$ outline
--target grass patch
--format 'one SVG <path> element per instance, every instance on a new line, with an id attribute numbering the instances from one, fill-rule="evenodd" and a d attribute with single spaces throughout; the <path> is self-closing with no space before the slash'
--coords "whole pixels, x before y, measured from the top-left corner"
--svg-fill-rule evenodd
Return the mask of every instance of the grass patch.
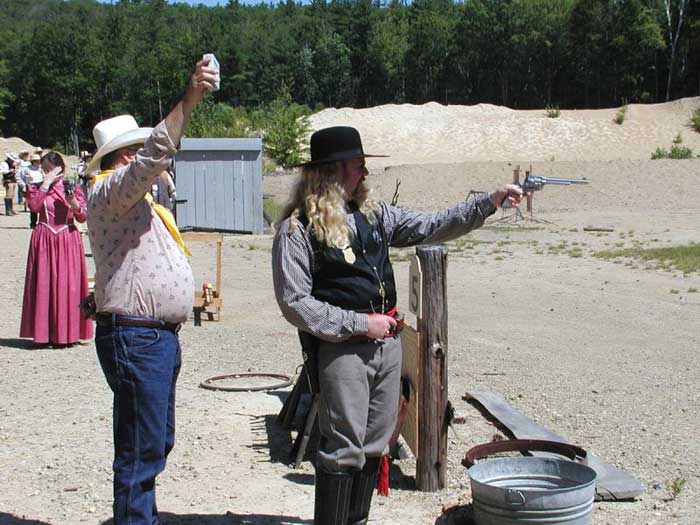
<path id="1" fill-rule="evenodd" d="M 675 500 L 681 493 L 685 487 L 687 481 L 683 478 L 675 478 L 666 484 L 669 491 L 671 500 Z"/>
<path id="2" fill-rule="evenodd" d="M 663 248 L 631 248 L 612 250 L 605 250 L 592 253 L 596 257 L 604 259 L 612 259 L 627 258 L 645 261 L 653 261 L 657 263 L 657 268 L 662 269 L 667 269 L 674 268 L 686 274 L 694 272 L 700 272 L 700 244 L 689 244 L 691 245 L 678 246 Z"/>
<path id="3" fill-rule="evenodd" d="M 616 124 L 621 125 L 624 123 L 628 109 L 628 105 L 625 104 L 625 105 L 618 109 L 615 116 L 613 120 Z"/>
<path id="4" fill-rule="evenodd" d="M 545 113 L 546 117 L 551 118 L 559 118 L 561 113 L 561 112 L 558 106 L 554 105 L 547 105 L 545 108 Z"/>
<path id="5" fill-rule="evenodd" d="M 393 262 L 407 262 L 411 260 L 415 254 L 415 250 L 411 248 L 401 249 L 394 248 L 390 248 L 390 260 Z"/>
<path id="6" fill-rule="evenodd" d="M 279 219 L 284 208 L 284 205 L 272 198 L 263 198 L 263 211 L 272 224 L 275 224 Z"/>
<path id="7" fill-rule="evenodd" d="M 496 231 L 501 233 L 525 232 L 542 230 L 545 228 L 539 227 L 530 227 L 522 226 L 524 227 L 510 226 L 504 226 L 488 225 L 481 228 L 481 230 Z"/>
<path id="8" fill-rule="evenodd" d="M 691 115 L 691 119 L 690 123 L 692 128 L 697 132 L 700 132 L 700 108 L 698 108 L 693 111 Z"/>
<path id="9" fill-rule="evenodd" d="M 651 160 L 664 159 L 675 159 L 680 160 L 693 158 L 693 153 L 691 149 L 682 145 L 683 140 L 680 132 L 673 141 L 670 150 L 658 147 L 655 152 L 651 156 Z"/>
<path id="10" fill-rule="evenodd" d="M 475 249 L 476 246 L 483 244 L 493 244 L 493 241 L 487 241 L 469 238 L 463 238 L 455 241 L 449 242 L 447 243 L 450 250 L 456 252 L 460 252 Z"/>

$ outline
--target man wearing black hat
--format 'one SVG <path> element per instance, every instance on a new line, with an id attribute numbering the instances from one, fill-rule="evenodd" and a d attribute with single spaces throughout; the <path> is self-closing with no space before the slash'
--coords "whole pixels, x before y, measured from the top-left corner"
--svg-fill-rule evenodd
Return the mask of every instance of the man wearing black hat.
<path id="1" fill-rule="evenodd" d="M 439 243 L 458 237 L 481 225 L 505 199 L 517 205 L 523 192 L 516 186 L 509 184 L 433 214 L 420 214 L 372 200 L 364 181 L 367 174 L 364 158 L 376 156 L 364 153 L 359 133 L 351 127 L 332 127 L 315 132 L 311 138 L 311 161 L 303 164 L 301 178 L 279 223 L 273 247 L 272 269 L 276 298 L 285 318 L 299 329 L 303 341 L 311 338 L 313 345 L 305 344 L 304 351 L 315 353 L 319 397 L 319 423 L 321 436 L 316 465 L 315 525 L 366 524 L 381 458 L 388 452 L 388 444 L 396 423 L 400 389 L 401 343 L 394 335 L 396 324 L 396 289 L 388 248 Z"/>

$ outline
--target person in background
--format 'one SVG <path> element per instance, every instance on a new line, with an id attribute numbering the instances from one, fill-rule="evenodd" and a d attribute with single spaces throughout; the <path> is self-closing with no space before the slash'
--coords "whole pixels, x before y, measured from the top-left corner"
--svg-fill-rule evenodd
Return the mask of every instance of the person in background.
<path id="1" fill-rule="evenodd" d="M 19 168 L 19 159 L 15 153 L 6 153 L 6 160 L 0 164 L 0 174 L 2 174 L 2 180 L 5 191 L 4 206 L 5 204 L 5 215 L 8 216 L 17 215 L 13 207 L 17 185 L 17 172 Z"/>
<path id="2" fill-rule="evenodd" d="M 149 192 L 161 173 L 170 165 L 192 111 L 219 79 L 216 70 L 207 67 L 208 59 L 197 63 L 184 96 L 156 128 L 141 128 L 130 114 L 118 116 L 99 122 L 92 131 L 97 150 L 86 169 L 88 173 L 101 170 L 92 180 L 88 195 L 88 229 L 96 270 L 94 301 L 97 326 L 95 342 L 99 361 L 108 384 L 114 394 L 113 409 L 114 450 L 113 507 L 114 525 L 151 525 L 159 523 L 155 491 L 156 477 L 164 468 L 175 439 L 175 391 L 181 363 L 181 350 L 178 331 L 193 310 L 194 278 L 186 256 L 189 252 L 169 211 L 155 203 Z"/>
<path id="3" fill-rule="evenodd" d="M 39 185 L 43 180 L 43 174 L 40 163 L 41 157 L 35 153 L 29 154 L 29 167 L 23 168 L 20 174 L 20 178 L 24 183 L 26 197 L 25 202 L 28 206 L 28 195 L 30 186 L 35 185 Z M 36 225 L 38 217 L 38 214 L 30 209 L 30 228 L 33 229 Z"/>
<path id="4" fill-rule="evenodd" d="M 19 160 L 19 165 L 17 179 L 18 188 L 17 195 L 17 205 L 23 204 L 23 211 L 26 212 L 27 210 L 27 203 L 25 198 L 26 190 L 26 185 L 23 179 L 22 174 L 24 169 L 30 166 L 29 155 L 31 153 L 27 150 L 23 150 L 18 154 Z"/>
<path id="5" fill-rule="evenodd" d="M 91 154 L 87 151 L 84 150 L 80 152 L 80 159 L 77 166 L 76 165 L 76 170 L 80 184 L 84 192 L 87 196 L 91 175 L 87 172 L 87 167 Z"/>
<path id="6" fill-rule="evenodd" d="M 21 324 L 20 337 L 33 339 L 36 344 L 42 346 L 51 345 L 55 348 L 68 347 L 93 336 L 92 320 L 82 318 L 80 311 L 80 301 L 89 294 L 86 263 L 81 236 L 74 222 L 86 221 L 86 207 L 85 198 L 80 187 L 64 179 L 66 170 L 63 158 L 57 152 L 49 152 L 40 160 L 44 175 L 41 184 L 28 184 L 28 198 L 30 210 L 38 215 L 39 221 L 31 236 L 26 272 Z"/>
<path id="7" fill-rule="evenodd" d="M 373 200 L 364 181 L 368 173 L 361 139 L 355 128 L 340 126 L 317 130 L 310 138 L 311 161 L 303 164 L 301 177 L 279 222 L 272 249 L 272 270 L 275 295 L 283 316 L 302 333 L 302 339 L 312 339 L 302 349 L 318 367 L 306 370 L 318 385 L 320 442 L 316 460 L 314 525 L 366 525 L 382 459 L 388 452 L 388 445 L 396 424 L 399 402 L 402 351 L 396 328 L 401 319 L 396 310 L 397 292 L 388 248 L 438 243 L 459 237 L 478 227 L 505 201 L 516 205 L 523 193 L 516 185 L 507 184 L 435 213 L 418 213 Z"/>

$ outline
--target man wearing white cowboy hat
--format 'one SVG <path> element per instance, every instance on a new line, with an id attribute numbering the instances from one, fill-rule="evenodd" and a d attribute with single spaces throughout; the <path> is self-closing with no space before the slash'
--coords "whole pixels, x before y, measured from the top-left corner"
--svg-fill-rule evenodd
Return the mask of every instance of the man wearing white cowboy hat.
<path id="1" fill-rule="evenodd" d="M 219 79 L 217 72 L 207 67 L 208 61 L 203 60 L 197 63 L 184 97 L 155 129 L 140 127 L 131 115 L 121 115 L 98 123 L 93 130 L 97 151 L 85 170 L 89 173 L 99 170 L 92 181 L 88 196 L 88 228 L 96 269 L 95 293 L 96 343 L 98 358 L 114 397 L 113 417 L 115 446 L 114 473 L 114 525 L 152 525 L 159 522 L 155 499 L 155 478 L 164 468 L 167 456 L 174 444 L 174 409 L 175 387 L 182 360 L 177 332 L 193 307 L 194 280 L 186 255 L 187 251 L 170 214 L 153 203 L 148 193 L 154 181 L 170 164 L 192 110 Z"/>
<path id="2" fill-rule="evenodd" d="M 23 208 L 26 213 L 27 210 L 27 203 L 24 198 L 26 191 L 26 185 L 22 176 L 22 171 L 27 168 L 31 165 L 29 158 L 30 153 L 27 149 L 19 151 L 21 152 L 18 154 L 19 160 L 19 165 L 17 171 L 17 182 L 18 186 L 17 197 L 17 204 L 23 204 Z"/>
<path id="3" fill-rule="evenodd" d="M 43 174 L 40 163 L 41 159 L 40 155 L 33 153 L 28 156 L 29 166 L 24 168 L 20 174 L 20 178 L 24 183 L 27 192 L 28 191 L 30 185 L 40 184 L 43 180 Z M 30 228 L 32 229 L 36 226 L 38 218 L 38 214 L 30 210 Z"/>
<path id="4" fill-rule="evenodd" d="M 76 171 L 78 178 L 80 184 L 83 189 L 84 194 L 87 195 L 89 187 L 88 186 L 90 179 L 86 170 L 87 166 L 88 160 L 91 155 L 88 151 L 84 150 L 80 152 L 79 158 L 80 159 L 76 167 Z"/>

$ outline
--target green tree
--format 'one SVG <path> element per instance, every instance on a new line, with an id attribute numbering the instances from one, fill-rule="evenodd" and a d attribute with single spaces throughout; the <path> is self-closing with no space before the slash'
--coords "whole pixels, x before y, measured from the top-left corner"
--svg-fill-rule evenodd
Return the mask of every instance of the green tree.
<path id="1" fill-rule="evenodd" d="M 378 103 L 395 102 L 404 102 L 406 98 L 406 62 L 409 49 L 409 30 L 408 11 L 400 3 L 395 1 L 385 8 L 383 15 L 373 27 L 369 37 L 369 59 L 375 63 L 377 78 L 373 85 L 375 90 L 374 97 Z"/>
<path id="2" fill-rule="evenodd" d="M 353 103 L 352 94 L 352 77 L 351 52 L 338 33 L 333 32 L 324 35 L 320 38 L 313 56 L 313 75 L 318 91 L 320 102 L 327 106 L 351 105 Z"/>
<path id="3" fill-rule="evenodd" d="M 452 52 L 455 18 L 455 5 L 449 0 L 415 0 L 410 7 L 409 24 L 409 46 L 406 65 L 410 82 L 410 98 L 414 101 L 420 103 L 432 100 L 445 101 L 447 97 L 448 59 Z"/>
<path id="4" fill-rule="evenodd" d="M 5 61 L 0 60 L 0 122 L 2 122 L 5 118 L 4 114 L 7 107 L 10 102 L 14 97 L 8 87 L 8 82 L 9 70 Z"/>

